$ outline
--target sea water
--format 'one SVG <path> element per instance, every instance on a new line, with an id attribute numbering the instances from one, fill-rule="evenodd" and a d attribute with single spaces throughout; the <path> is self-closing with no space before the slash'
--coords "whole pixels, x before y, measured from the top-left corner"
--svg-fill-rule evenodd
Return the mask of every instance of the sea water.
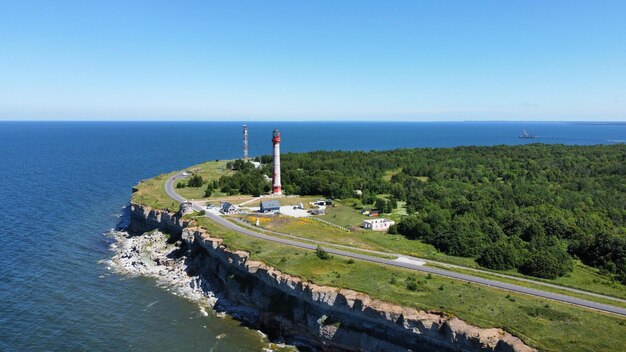
<path id="1" fill-rule="evenodd" d="M 242 122 L 0 122 L 0 217 L 2 228 L 0 235 L 0 351 L 58 351 L 81 350 L 115 351 L 123 350 L 254 351 L 268 346 L 259 333 L 241 326 L 237 321 L 212 314 L 204 315 L 195 304 L 172 294 L 149 279 L 115 274 L 102 262 L 114 255 L 109 249 L 112 240 L 103 233 L 116 226 L 123 208 L 129 201 L 132 186 L 141 180 L 208 160 L 242 157 Z M 253 122 L 249 124 L 249 149 L 252 156 L 271 153 L 271 132 L 275 127 L 281 129 L 281 149 L 283 153 L 317 150 L 374 150 L 417 147 L 436 147 L 532 143 L 605 144 L 626 142 L 626 124 L 475 122 L 408 123 L 345 122 L 341 123 Z M 530 140 L 518 138 L 523 129 L 539 138 Z"/>

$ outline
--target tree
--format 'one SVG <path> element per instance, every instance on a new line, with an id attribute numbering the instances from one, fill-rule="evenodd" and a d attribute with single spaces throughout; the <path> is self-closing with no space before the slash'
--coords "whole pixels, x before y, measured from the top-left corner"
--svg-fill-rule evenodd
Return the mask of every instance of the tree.
<path id="1" fill-rule="evenodd" d="M 188 180 L 187 185 L 189 187 L 200 187 L 204 184 L 202 176 L 199 175 L 194 173 Z"/>
<path id="2" fill-rule="evenodd" d="M 585 263 L 626 282 L 626 249 L 623 244 L 626 230 L 626 189 L 623 181 L 626 177 L 626 145 L 572 146 L 535 144 L 515 146 L 428 148 L 362 152 L 332 151 L 318 151 L 307 153 L 286 153 L 282 157 L 284 192 L 303 195 L 321 195 L 342 198 L 352 197 L 354 190 L 362 190 L 361 200 L 365 207 L 374 204 L 381 212 L 390 213 L 396 206 L 395 201 L 406 203 L 407 214 L 390 232 L 396 231 L 410 239 L 420 239 L 449 254 L 477 257 L 479 262 L 486 267 L 538 271 L 541 263 L 556 257 L 556 273 L 568 272 L 572 256 L 577 256 Z M 259 171 L 243 161 L 231 162 L 229 166 L 240 170 L 222 179 L 212 188 L 227 190 L 230 194 L 268 192 L 270 184 L 263 179 L 271 174 L 272 155 L 258 157 L 263 165 Z M 534 253 L 532 264 L 528 253 Z"/>
<path id="3" fill-rule="evenodd" d="M 376 209 L 377 209 L 382 213 L 391 213 L 395 207 L 398 207 L 397 206 L 397 201 L 394 199 L 393 201 L 380 198 L 377 198 L 375 204 Z"/>
<path id="4" fill-rule="evenodd" d="M 468 257 L 474 257 L 480 254 L 489 242 L 488 238 L 481 230 L 477 218 L 469 212 L 463 215 L 454 217 L 449 230 L 445 232 L 436 234 L 436 236 L 425 239 L 438 248 L 452 255 Z"/>
<path id="5" fill-rule="evenodd" d="M 541 249 L 530 255 L 526 262 L 521 267 L 519 271 L 527 275 L 548 279 L 555 279 L 566 274 L 571 271 L 573 266 L 570 259 L 566 254 L 560 253 L 556 247 L 548 249 Z"/>
<path id="6" fill-rule="evenodd" d="M 609 273 L 615 274 L 621 282 L 626 283 L 626 238 L 602 232 L 597 235 L 585 248 L 576 248 L 576 252 L 584 263 L 598 267 Z"/>
<path id="7" fill-rule="evenodd" d="M 240 159 L 238 159 L 234 161 L 232 167 L 233 170 L 240 170 L 244 169 L 246 163 L 248 163 Z"/>
<path id="8" fill-rule="evenodd" d="M 208 185 L 205 191 L 205 197 L 207 197 L 207 198 L 212 196 L 213 190 L 214 190 L 212 184 Z"/>
<path id="9" fill-rule="evenodd" d="M 392 209 L 397 209 L 398 205 L 398 201 L 397 198 L 393 197 L 391 198 L 390 198 L 388 202 L 390 213 L 394 210 Z"/>
<path id="10" fill-rule="evenodd" d="M 416 239 L 421 238 L 428 237 L 432 236 L 432 230 L 429 224 L 424 222 L 419 216 L 415 215 L 411 215 L 403 218 L 397 225 L 397 231 L 402 235 L 410 239 Z"/>
<path id="11" fill-rule="evenodd" d="M 477 260 L 479 264 L 487 268 L 498 270 L 508 270 L 516 268 L 522 264 L 523 258 L 519 249 L 514 246 L 507 240 L 499 240 L 501 241 L 491 243 L 485 248 L 480 256 Z"/>

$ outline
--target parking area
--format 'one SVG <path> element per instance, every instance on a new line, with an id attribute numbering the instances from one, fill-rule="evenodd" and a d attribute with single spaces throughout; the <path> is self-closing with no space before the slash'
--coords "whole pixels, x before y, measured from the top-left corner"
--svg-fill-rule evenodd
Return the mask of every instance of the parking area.
<path id="1" fill-rule="evenodd" d="M 307 217 L 311 215 L 307 213 L 307 210 L 298 208 L 294 209 L 294 206 L 281 206 L 280 209 L 280 213 L 288 216 L 295 217 Z"/>

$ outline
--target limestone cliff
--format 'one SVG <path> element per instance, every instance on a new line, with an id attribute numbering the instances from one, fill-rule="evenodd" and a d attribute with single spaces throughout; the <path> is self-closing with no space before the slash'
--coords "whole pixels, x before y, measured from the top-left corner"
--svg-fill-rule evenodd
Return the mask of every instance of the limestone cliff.
<path id="1" fill-rule="evenodd" d="M 233 307 L 232 311 L 244 311 L 251 312 L 242 319 L 268 334 L 270 338 L 285 340 L 289 343 L 316 350 L 341 351 L 535 351 L 517 338 L 499 328 L 483 329 L 470 325 L 455 317 L 450 317 L 440 312 L 428 312 L 400 306 L 372 299 L 368 295 L 350 290 L 317 285 L 283 273 L 259 261 L 250 260 L 248 252 L 229 250 L 221 239 L 212 237 L 206 230 L 194 226 L 194 222 L 181 220 L 176 214 L 131 204 L 131 231 L 142 232 L 157 228 L 179 236 L 198 274 L 210 281 L 213 290 L 218 290 L 219 297 L 229 302 L 223 307 Z"/>

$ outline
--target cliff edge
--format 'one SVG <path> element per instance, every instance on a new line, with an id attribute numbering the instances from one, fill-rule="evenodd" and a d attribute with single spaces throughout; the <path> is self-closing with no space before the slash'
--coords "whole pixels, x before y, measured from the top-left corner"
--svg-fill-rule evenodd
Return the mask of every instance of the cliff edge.
<path id="1" fill-rule="evenodd" d="M 209 282 L 219 308 L 227 312 L 246 312 L 245 316 L 237 315 L 243 320 L 266 333 L 270 338 L 284 341 L 308 349 L 334 351 L 536 351 L 518 338 L 499 328 L 481 328 L 470 325 L 459 319 L 441 312 L 429 312 L 401 306 L 373 299 L 368 295 L 351 290 L 317 285 L 297 277 L 286 274 L 262 262 L 251 260 L 248 252 L 229 249 L 220 238 L 213 237 L 205 229 L 197 227 L 193 221 L 182 219 L 176 214 L 132 203 L 130 207 L 131 222 L 129 229 L 136 234 L 157 229 L 170 233 L 178 239 L 180 248 L 176 252 L 184 253 L 189 269 L 186 274 L 199 276 Z"/>

